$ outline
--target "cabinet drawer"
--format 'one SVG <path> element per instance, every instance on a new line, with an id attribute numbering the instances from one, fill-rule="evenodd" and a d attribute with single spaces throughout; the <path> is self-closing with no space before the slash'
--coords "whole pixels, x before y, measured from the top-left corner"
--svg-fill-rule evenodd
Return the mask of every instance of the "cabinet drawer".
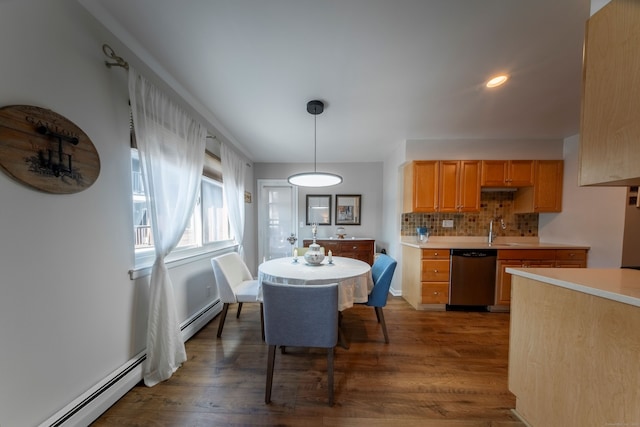
<path id="1" fill-rule="evenodd" d="M 449 300 L 449 284 L 441 282 L 422 282 L 422 304 L 447 304 Z"/>
<path id="2" fill-rule="evenodd" d="M 532 260 L 556 260 L 556 250 L 552 249 L 508 249 L 504 250 L 498 250 L 498 259 L 509 259 Z"/>
<path id="3" fill-rule="evenodd" d="M 448 258 L 447 260 L 422 260 L 421 277 L 422 281 L 448 282 L 449 280 L 450 266 Z"/>
<path id="4" fill-rule="evenodd" d="M 369 252 L 373 250 L 372 245 L 368 243 L 352 242 L 340 242 L 340 250 L 343 252 Z"/>
<path id="5" fill-rule="evenodd" d="M 330 249 L 336 256 L 340 251 L 340 243 L 336 242 L 326 241 L 321 241 L 323 242 L 318 242 L 325 250 L 325 255 Z M 306 246 L 306 242 L 305 240 L 305 244 Z"/>
<path id="6" fill-rule="evenodd" d="M 587 257 L 586 250 L 566 250 L 556 250 L 556 260 L 580 261 L 584 261 Z"/>
<path id="7" fill-rule="evenodd" d="M 422 249 L 422 258 L 425 259 L 425 258 L 432 259 L 446 259 L 448 260 L 450 256 L 450 250 L 448 249 Z"/>

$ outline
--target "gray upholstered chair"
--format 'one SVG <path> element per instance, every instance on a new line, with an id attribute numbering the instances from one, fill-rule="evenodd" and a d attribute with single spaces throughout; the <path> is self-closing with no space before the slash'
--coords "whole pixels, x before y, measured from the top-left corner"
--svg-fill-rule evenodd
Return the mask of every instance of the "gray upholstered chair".
<path id="1" fill-rule="evenodd" d="M 263 280 L 262 285 L 265 332 L 265 340 L 268 346 L 267 376 L 266 380 L 265 403 L 270 403 L 276 350 L 276 346 L 307 347 L 327 348 L 327 365 L 329 405 L 333 405 L 334 398 L 333 381 L 333 365 L 334 349 L 337 343 L 338 335 L 338 284 L 316 285 L 297 285 L 275 284 Z"/>
<path id="2" fill-rule="evenodd" d="M 211 259 L 212 266 L 221 302 L 223 302 L 223 309 L 221 314 L 217 333 L 217 337 L 221 337 L 229 305 L 233 303 L 238 303 L 237 313 L 236 317 L 239 318 L 243 303 L 248 302 L 258 303 L 259 282 L 253 278 L 248 268 L 239 254 L 235 252 L 231 252 Z M 264 322 L 261 303 L 260 309 L 262 337 L 264 341 Z"/>

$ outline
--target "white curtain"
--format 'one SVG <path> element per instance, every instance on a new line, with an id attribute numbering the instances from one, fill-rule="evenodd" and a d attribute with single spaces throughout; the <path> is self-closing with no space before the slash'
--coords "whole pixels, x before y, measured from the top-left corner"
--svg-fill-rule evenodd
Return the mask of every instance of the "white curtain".
<path id="1" fill-rule="evenodd" d="M 223 184 L 224 196 L 229 216 L 230 225 L 239 246 L 238 251 L 240 255 L 244 258 L 243 249 L 243 239 L 245 219 L 244 191 L 245 173 L 245 161 L 232 150 L 223 143 L 221 146 L 221 155 L 223 178 Z"/>
<path id="2" fill-rule="evenodd" d="M 150 292 L 147 331 L 147 355 L 144 373 L 144 381 L 147 386 L 152 386 L 169 378 L 186 359 L 186 353 L 180 330 L 172 284 L 165 263 L 165 257 L 176 247 L 190 219 L 201 180 L 205 148 L 206 129 L 192 119 L 180 108 L 130 66 L 129 73 L 129 92 L 135 132 L 147 198 L 148 213 L 150 211 L 155 251 L 155 257 L 150 280 Z"/>

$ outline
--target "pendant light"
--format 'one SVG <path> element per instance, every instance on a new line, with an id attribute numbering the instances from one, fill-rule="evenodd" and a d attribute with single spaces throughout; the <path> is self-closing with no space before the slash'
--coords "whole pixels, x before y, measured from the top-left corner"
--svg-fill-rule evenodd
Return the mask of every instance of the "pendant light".
<path id="1" fill-rule="evenodd" d="M 314 168 L 313 172 L 305 172 L 292 175 L 288 179 L 289 183 L 297 186 L 308 187 L 324 187 L 336 185 L 342 182 L 342 177 L 335 174 L 323 172 L 317 172 L 316 164 L 317 146 L 317 125 L 316 127 L 317 116 L 323 112 L 324 104 L 318 100 L 312 100 L 307 103 L 307 111 L 314 116 Z"/>

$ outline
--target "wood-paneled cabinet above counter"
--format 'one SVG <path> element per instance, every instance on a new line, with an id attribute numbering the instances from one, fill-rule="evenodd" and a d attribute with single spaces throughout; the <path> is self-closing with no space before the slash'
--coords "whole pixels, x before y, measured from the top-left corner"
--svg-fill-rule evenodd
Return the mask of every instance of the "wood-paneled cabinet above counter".
<path id="1" fill-rule="evenodd" d="M 534 160 L 483 160 L 482 165 L 481 186 L 486 187 L 525 187 L 534 185 Z"/>
<path id="2" fill-rule="evenodd" d="M 519 188 L 514 198 L 514 213 L 542 213 L 561 212 L 562 206 L 563 172 L 564 161 L 560 160 L 538 160 L 534 162 L 534 186 Z"/>
<path id="3" fill-rule="evenodd" d="M 480 161 L 459 161 L 415 161 L 405 166 L 404 173 L 404 189 L 403 212 L 478 212 L 480 207 Z"/>
<path id="4" fill-rule="evenodd" d="M 514 196 L 514 213 L 529 213 L 560 212 L 562 205 L 563 171 L 563 160 L 453 160 L 432 160 L 428 161 L 414 161 L 404 166 L 403 213 L 460 212 L 479 212 L 481 187 L 501 188 L 508 187 L 518 188 Z"/>
<path id="5" fill-rule="evenodd" d="M 627 186 L 640 184 L 640 85 L 640 2 L 629 0 L 614 0 L 604 6 L 587 21 L 583 67 L 583 84 L 579 165 L 579 185 L 610 185 Z"/>

